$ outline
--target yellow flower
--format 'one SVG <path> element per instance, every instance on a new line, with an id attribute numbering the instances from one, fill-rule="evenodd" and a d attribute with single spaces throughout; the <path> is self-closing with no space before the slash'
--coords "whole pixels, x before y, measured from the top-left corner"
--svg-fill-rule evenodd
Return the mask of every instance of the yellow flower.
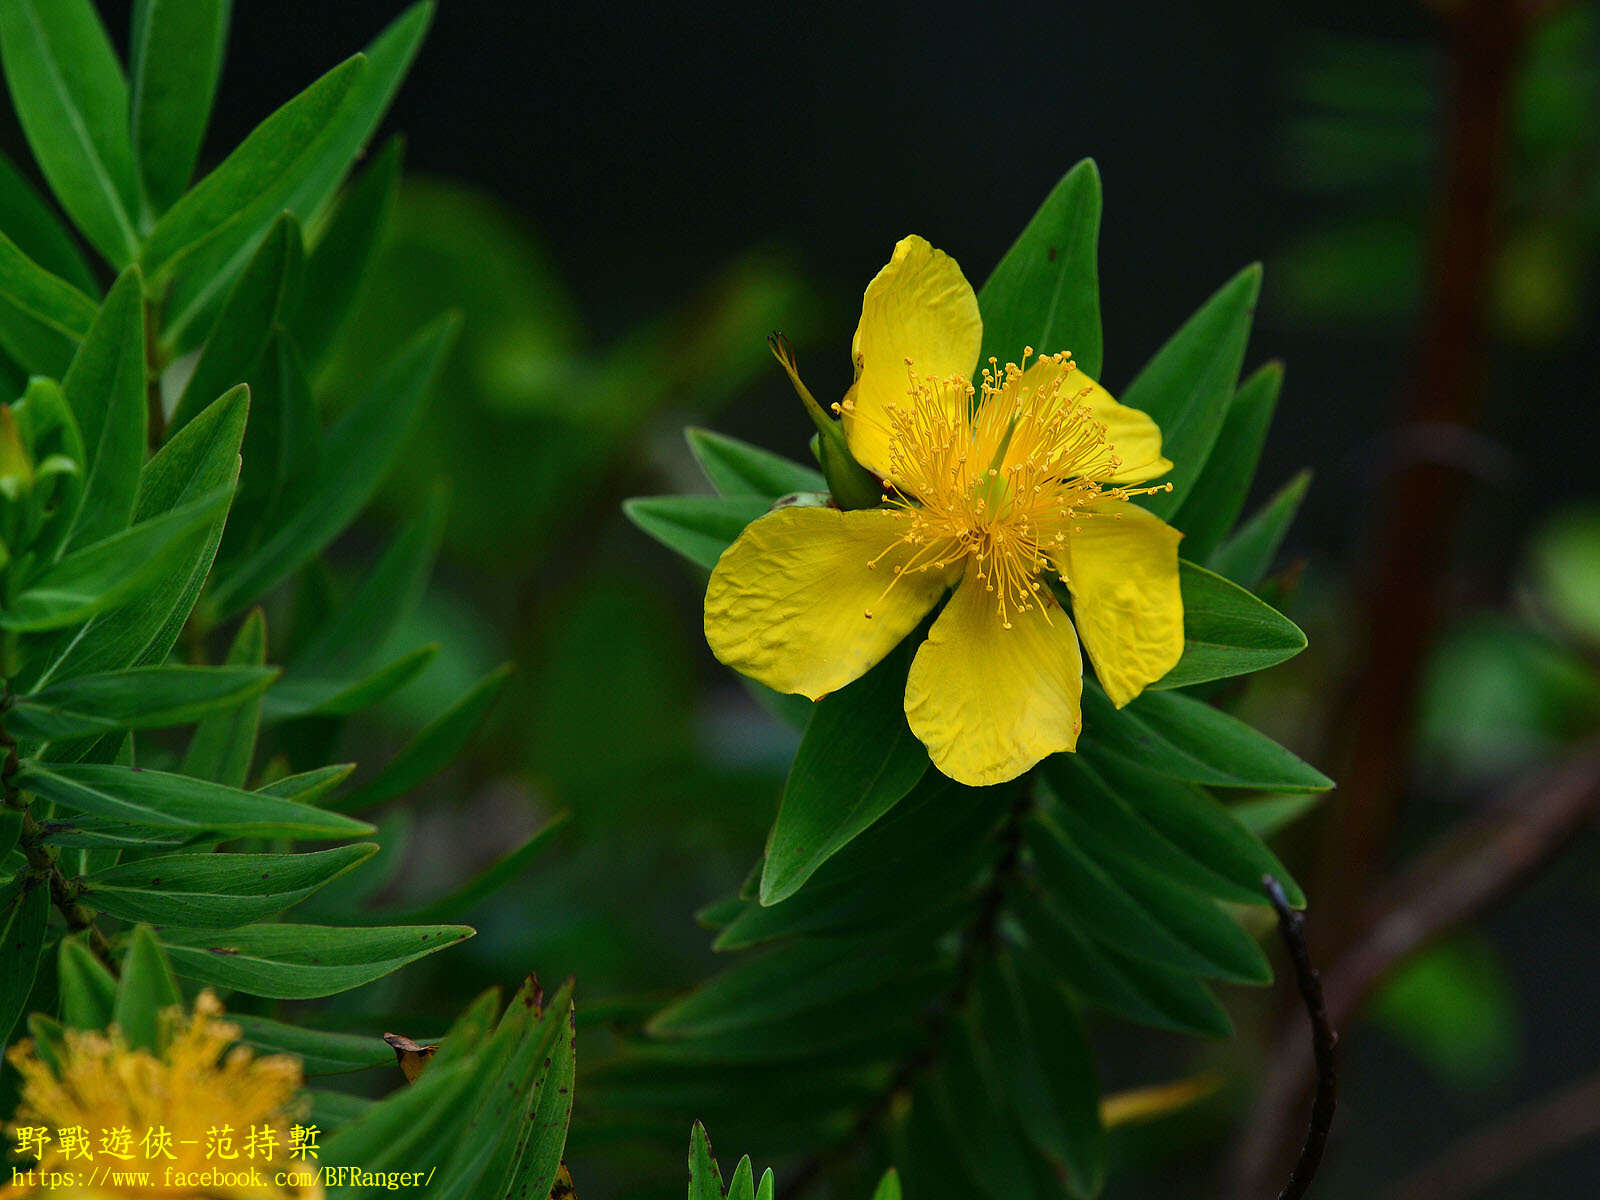
<path id="1" fill-rule="evenodd" d="M 288 1056 L 257 1057 L 238 1043 L 240 1028 L 221 1019 L 222 1006 L 208 990 L 197 997 L 192 1018 L 175 1008 L 161 1016 L 168 1035 L 162 1053 L 130 1049 L 116 1026 L 105 1033 L 67 1029 L 62 1042 L 43 1052 L 30 1041 L 19 1042 L 6 1055 L 21 1077 L 21 1098 L 8 1132 L 16 1145 L 33 1144 L 39 1159 L 32 1184 L 0 1188 L 0 1197 L 44 1196 L 99 1200 L 127 1197 L 210 1197 L 222 1200 L 310 1200 L 324 1194 L 313 1178 L 315 1163 L 290 1160 L 291 1112 L 303 1081 L 298 1060 Z M 76 1178 L 74 1185 L 47 1186 L 52 1173 Z"/>
<path id="2" fill-rule="evenodd" d="M 883 507 L 850 511 L 827 507 L 783 507 L 753 522 L 721 557 L 712 574 L 704 610 L 707 640 L 720 661 L 773 688 L 818 699 L 860 677 L 913 631 L 949 590 L 954 590 L 913 660 L 904 697 L 908 722 L 941 772 L 977 787 L 1012 780 L 1048 754 L 1074 749 L 1081 726 L 1082 640 L 1102 686 L 1119 708 L 1172 668 L 1183 651 L 1176 531 L 1128 499 L 1172 467 L 1161 455 L 1161 432 L 1146 414 L 1119 404 L 1064 353 L 987 366 L 973 386 L 983 332 L 975 295 L 953 260 L 918 237 L 909 237 L 867 288 L 853 346 L 856 379 L 838 410 L 853 457 L 884 481 Z M 1077 632 L 1050 585 L 1058 579 L 1070 595 Z"/>

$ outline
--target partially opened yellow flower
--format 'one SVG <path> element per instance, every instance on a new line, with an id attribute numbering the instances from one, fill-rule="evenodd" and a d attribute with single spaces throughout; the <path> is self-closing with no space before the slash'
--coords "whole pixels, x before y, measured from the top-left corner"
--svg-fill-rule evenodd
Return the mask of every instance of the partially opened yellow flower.
<path id="1" fill-rule="evenodd" d="M 1161 455 L 1161 432 L 1146 414 L 1119 404 L 1064 353 L 1001 365 L 992 358 L 974 387 L 983 332 L 975 294 L 954 261 L 919 237 L 908 237 L 866 290 L 854 342 L 855 382 L 838 408 L 852 456 L 884 481 L 884 506 L 845 512 L 833 507 L 783 507 L 753 522 L 719 558 L 706 597 L 704 629 L 718 659 L 774 689 L 818 699 L 862 676 L 917 627 L 947 592 L 951 593 L 912 662 L 904 701 L 909 724 L 943 774 L 980 787 L 1013 779 L 1047 755 L 1075 748 L 1081 725 L 1082 664 L 1079 634 L 1106 694 L 1120 707 L 1170 670 L 1183 651 L 1176 531 L 1128 499 L 1172 467 Z M 1051 586 L 1065 584 L 1077 630 Z"/>
<path id="2" fill-rule="evenodd" d="M 20 1147 L 36 1129 L 38 1168 L 0 1192 L 0 1200 L 39 1196 L 108 1200 L 159 1197 L 208 1197 L 217 1200 L 317 1200 L 325 1194 L 314 1173 L 315 1161 L 294 1162 L 292 1116 L 303 1081 L 299 1060 L 283 1055 L 258 1057 L 239 1043 L 241 1028 L 222 1019 L 223 1007 L 209 990 L 197 997 L 192 1016 L 175 1008 L 161 1015 L 168 1035 L 161 1053 L 130 1048 L 116 1027 L 104 1032 L 65 1030 L 61 1044 L 47 1052 L 24 1039 L 6 1053 L 20 1078 L 21 1096 L 9 1133 Z"/>

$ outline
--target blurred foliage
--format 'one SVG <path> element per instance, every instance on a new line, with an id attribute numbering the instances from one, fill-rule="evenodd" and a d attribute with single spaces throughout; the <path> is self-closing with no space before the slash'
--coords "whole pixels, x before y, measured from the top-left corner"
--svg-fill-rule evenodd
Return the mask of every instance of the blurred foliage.
<path id="1" fill-rule="evenodd" d="M 1277 301 L 1285 316 L 1304 324 L 1386 325 L 1413 312 L 1420 298 L 1433 181 L 1439 169 L 1444 63 L 1436 45 L 1329 34 L 1305 40 L 1294 59 L 1288 86 L 1293 110 L 1284 135 L 1283 172 L 1319 213 L 1273 263 Z M 1498 332 L 1514 344 L 1544 348 L 1579 331 L 1592 304 L 1594 251 L 1600 246 L 1600 67 L 1600 7 L 1588 3 L 1563 6 L 1537 25 L 1522 57 L 1515 88 L 1502 241 L 1494 272 L 1493 314 Z"/>

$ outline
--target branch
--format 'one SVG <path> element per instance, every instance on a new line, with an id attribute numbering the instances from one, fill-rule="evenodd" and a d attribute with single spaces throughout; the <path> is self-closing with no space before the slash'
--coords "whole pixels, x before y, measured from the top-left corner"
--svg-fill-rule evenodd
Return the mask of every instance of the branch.
<path id="1" fill-rule="evenodd" d="M 1313 1051 L 1317 1074 L 1317 1086 L 1309 1125 L 1297 1163 L 1278 1200 L 1299 1200 L 1306 1195 L 1320 1165 L 1336 1109 L 1337 1087 L 1336 1050 L 1339 1036 L 1329 1021 L 1319 974 L 1311 963 L 1304 935 L 1304 916 L 1289 905 L 1281 883 L 1271 875 L 1264 875 L 1262 883 L 1278 917 L 1280 933 L 1288 951 L 1311 1025 Z"/>
<path id="2" fill-rule="evenodd" d="M 1594 1075 L 1552 1096 L 1542 1098 L 1456 1143 L 1442 1157 L 1407 1177 L 1387 1192 L 1384 1200 L 1459 1200 L 1482 1192 L 1550 1152 L 1600 1132 L 1600 1075 Z"/>
<path id="3" fill-rule="evenodd" d="M 1325 994 L 1329 1019 L 1337 1028 L 1348 1025 L 1366 998 L 1395 967 L 1448 931 L 1491 907 L 1564 847 L 1589 821 L 1600 795 L 1600 739 L 1579 746 L 1562 764 L 1527 777 L 1510 788 L 1490 806 L 1492 813 L 1446 836 L 1440 846 L 1413 865 L 1385 894 L 1356 944 L 1327 970 Z M 1262 1091 L 1233 1161 L 1234 1196 L 1250 1200 L 1265 1193 L 1286 1134 L 1286 1122 L 1314 1076 L 1315 1058 L 1295 1030 L 1280 1039 Z"/>

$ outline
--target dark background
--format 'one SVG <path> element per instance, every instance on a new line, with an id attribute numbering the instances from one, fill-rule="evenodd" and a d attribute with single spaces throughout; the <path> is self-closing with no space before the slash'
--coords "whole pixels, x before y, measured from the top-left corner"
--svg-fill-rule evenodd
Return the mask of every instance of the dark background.
<path id="1" fill-rule="evenodd" d="M 446 0 L 384 128 L 406 134 L 408 171 L 464 182 L 516 212 L 572 295 L 599 344 L 678 304 L 703 279 L 753 246 L 781 256 L 816 289 L 818 317 L 801 346 L 808 381 L 824 397 L 843 391 L 860 291 L 901 235 L 916 231 L 955 256 L 977 285 L 1063 172 L 1084 155 L 1099 161 L 1106 203 L 1100 250 L 1107 384 L 1116 392 L 1208 293 L 1247 261 L 1266 260 L 1266 286 L 1246 369 L 1272 357 L 1287 362 L 1287 383 L 1256 485 L 1262 496 L 1307 464 L 1317 477 L 1289 548 L 1310 563 L 1309 629 L 1326 662 L 1343 658 L 1375 528 L 1395 517 L 1385 506 L 1391 475 L 1407 454 L 1459 459 L 1474 487 L 1451 540 L 1442 592 L 1453 616 L 1506 607 L 1527 538 L 1547 513 L 1593 495 L 1600 351 L 1591 302 L 1592 261 L 1567 282 L 1561 321 L 1496 341 L 1481 429 L 1463 441 L 1419 435 L 1402 454 L 1390 435 L 1417 358 L 1415 310 L 1360 312 L 1317 304 L 1315 287 L 1285 286 L 1278 262 L 1376 196 L 1425 245 L 1437 169 L 1439 68 L 1434 19 L 1418 4 L 1113 4 L 725 6 L 526 4 Z M 1471 1128 L 1594 1067 L 1595 927 L 1600 906 L 1588 843 L 1486 927 L 1517 1008 L 1515 1062 L 1487 1086 L 1455 1088 L 1385 1032 L 1364 1029 L 1348 1040 L 1344 1109 L 1323 1195 L 1365 1197 Z M 316 4 L 239 1 L 206 160 L 213 162 L 276 106 L 372 37 L 402 5 L 359 0 Z M 1320 112 L 1317 64 L 1392 82 L 1397 51 L 1422 102 L 1419 115 L 1367 96 L 1366 143 L 1305 136 Z M 808 429 L 775 368 L 716 419 L 719 427 L 796 455 Z M 651 572 L 674 596 L 699 674 L 716 674 L 697 641 L 694 586 L 638 535 L 611 530 L 602 543 L 615 568 Z M 1600 1154 L 1592 1145 L 1556 1157 L 1485 1196 L 1578 1199 L 1600 1190 Z M 1492 780 L 1453 790 L 1418 783 L 1401 842 L 1416 843 Z M 1340 187 L 1316 186 L 1345 159 L 1367 168 L 1394 142 L 1410 147 Z M 508 611 L 527 622 L 546 619 L 558 579 Z M 703 940 L 675 894 L 660 919 L 691 943 Z M 1406 274 L 1375 238 L 1357 270 Z M 102 5 L 114 32 L 127 29 L 127 4 Z M 662 490 L 639 465 L 632 490 Z M 19 136 L 9 127 L 4 148 L 25 160 Z"/>

